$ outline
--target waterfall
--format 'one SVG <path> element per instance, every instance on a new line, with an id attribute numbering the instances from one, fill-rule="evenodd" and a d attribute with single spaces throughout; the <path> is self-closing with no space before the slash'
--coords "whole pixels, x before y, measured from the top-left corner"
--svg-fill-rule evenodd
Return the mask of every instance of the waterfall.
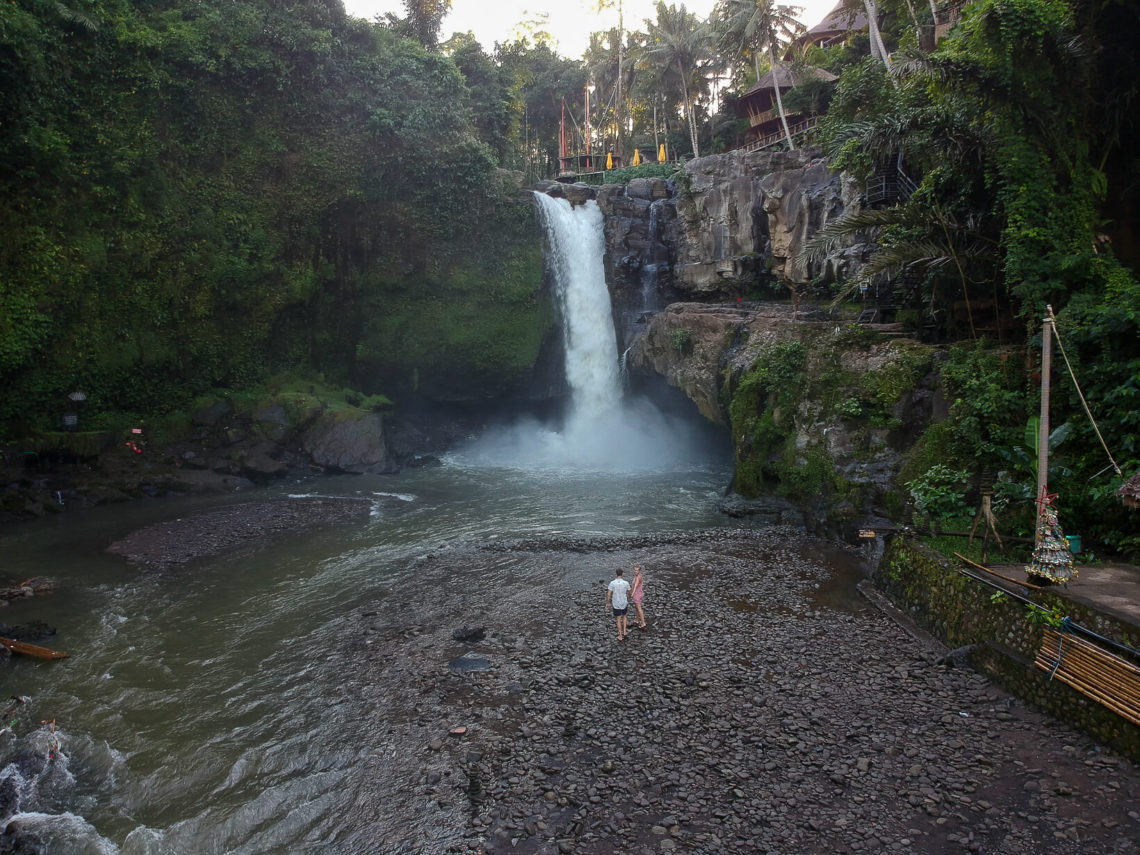
<path id="1" fill-rule="evenodd" d="M 653 312 L 659 310 L 658 299 L 659 272 L 664 261 L 664 248 L 662 244 L 660 218 L 662 208 L 665 203 L 665 199 L 657 199 L 652 202 L 649 208 L 648 234 L 649 252 L 648 258 L 641 270 L 641 291 L 642 303 L 641 308 L 643 313 Z"/>
<path id="2" fill-rule="evenodd" d="M 613 324 L 611 302 L 605 279 L 603 262 L 604 250 L 603 215 L 595 202 L 590 201 L 575 208 L 566 200 L 535 193 L 549 245 L 548 261 L 553 269 L 556 293 L 560 304 L 566 356 L 565 369 L 571 392 L 571 423 L 597 420 L 621 405 L 621 391 L 616 336 Z"/>
<path id="3" fill-rule="evenodd" d="M 536 192 L 536 202 L 548 243 L 547 263 L 554 280 L 554 291 L 560 309 L 565 356 L 565 374 L 571 395 L 563 423 L 557 428 L 529 418 L 489 431 L 455 454 L 463 464 L 585 472 L 663 471 L 708 463 L 713 457 L 709 443 L 692 424 L 662 414 L 649 400 L 624 398 L 622 376 L 625 353 L 619 358 L 610 297 L 604 274 L 604 218 L 595 201 L 574 207 L 567 201 Z"/>

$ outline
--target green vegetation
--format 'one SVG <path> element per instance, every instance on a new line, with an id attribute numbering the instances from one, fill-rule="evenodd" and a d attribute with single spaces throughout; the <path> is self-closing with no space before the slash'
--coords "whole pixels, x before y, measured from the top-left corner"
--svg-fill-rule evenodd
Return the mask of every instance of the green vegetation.
<path id="1" fill-rule="evenodd" d="M 943 464 L 934 464 L 920 477 L 908 482 L 907 487 L 917 512 L 927 519 L 944 520 L 967 517 L 968 510 L 964 501 L 969 477 L 967 472 L 960 470 L 954 470 Z"/>
<path id="2" fill-rule="evenodd" d="M 522 377 L 551 318 L 540 289 L 540 243 L 529 204 L 496 177 L 495 120 L 476 102 L 455 62 L 377 25 L 346 17 L 339 4 L 317 0 L 135 4 L 117 0 L 73 7 L 36 0 L 10 0 L 0 12 L 0 357 L 0 422 L 13 434 L 56 426 L 71 391 L 85 392 L 85 423 L 122 421 L 115 414 L 155 414 L 183 409 L 205 390 L 253 388 L 273 373 L 315 371 L 367 393 L 407 394 L 407 378 L 418 369 L 422 393 L 447 395 L 434 381 L 466 385 L 466 395 L 494 395 Z M 415 327 L 418 348 L 401 354 L 396 340 L 376 341 L 396 327 Z M 473 375 L 465 380 L 454 367 L 471 364 Z"/>
<path id="3" fill-rule="evenodd" d="M 670 331 L 669 337 L 671 346 L 681 355 L 687 355 L 691 353 L 692 349 L 692 336 L 690 330 L 686 328 L 677 328 Z"/>
<path id="4" fill-rule="evenodd" d="M 884 341 L 879 333 L 854 324 L 822 337 L 818 328 L 804 328 L 801 339 L 771 344 L 762 349 L 753 366 L 739 377 L 726 376 L 723 390 L 736 446 L 737 468 L 733 488 L 747 497 L 775 491 L 796 499 L 826 500 L 834 514 L 847 513 L 859 497 L 860 487 L 837 473 L 826 436 L 834 424 L 843 421 L 843 429 L 869 461 L 883 449 L 886 433 L 900 426 L 897 407 L 931 370 L 932 349 L 906 341 Z M 855 368 L 864 357 L 875 370 L 859 370 Z M 892 510 L 901 516 L 901 502 Z"/>
<path id="5" fill-rule="evenodd" d="M 803 341 L 794 340 L 774 343 L 764 348 L 750 370 L 736 380 L 731 376 L 726 377 L 724 391 L 727 398 L 737 462 L 733 488 L 744 496 L 754 496 L 774 490 L 795 499 L 848 498 L 853 488 L 837 474 L 825 445 L 817 440 L 805 445 L 797 443 L 797 413 L 819 401 L 837 401 L 855 378 L 838 370 L 833 361 L 834 353 L 810 349 Z"/>
<path id="6" fill-rule="evenodd" d="M 1039 406 L 1041 323 L 1049 305 L 1095 418 L 1126 477 L 1139 469 L 1140 288 L 1133 272 L 1140 257 L 1134 235 L 1136 125 L 1131 118 L 1139 77 L 1124 34 L 1135 23 L 1126 3 L 1079 0 L 978 0 L 963 8 L 961 21 L 934 49 L 887 27 L 883 35 L 894 49 L 890 71 L 870 56 L 844 69 L 820 132 L 831 164 L 858 175 L 895 177 L 900 166 L 915 188 L 832 223 L 809 243 L 804 259 L 817 259 L 857 234 L 876 235 L 876 249 L 864 271 L 840 285 L 840 295 L 871 285 L 913 321 L 953 343 L 940 375 L 950 407 L 947 421 L 931 426 L 910 454 L 902 478 L 913 484 L 942 462 L 969 475 L 964 502 L 976 508 L 981 490 L 991 488 L 1004 531 L 1032 531 L 1036 439 L 1027 444 L 1026 428 Z M 1111 468 L 1060 358 L 1054 366 L 1049 480 L 1067 529 L 1126 553 L 1140 551 L 1135 523 L 1114 496 L 1122 481 Z M 862 415 L 859 402 L 848 400 L 842 412 Z"/>

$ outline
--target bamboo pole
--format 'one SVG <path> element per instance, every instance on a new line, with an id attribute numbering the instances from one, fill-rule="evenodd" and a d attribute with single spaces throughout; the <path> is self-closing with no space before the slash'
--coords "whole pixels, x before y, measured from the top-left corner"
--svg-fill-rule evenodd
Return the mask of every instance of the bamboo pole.
<path id="1" fill-rule="evenodd" d="M 1064 662 L 1071 661 L 1075 664 L 1089 668 L 1121 680 L 1131 682 L 1131 687 L 1140 697 L 1140 671 L 1119 659 L 1105 658 L 1112 655 L 1101 651 L 1093 651 L 1082 649 L 1080 645 L 1059 643 L 1050 639 L 1047 643 L 1053 645 L 1058 651 L 1055 656 Z M 1043 643 L 1043 651 L 1047 644 Z"/>
<path id="2" fill-rule="evenodd" d="M 1057 678 L 1066 677 L 1077 679 L 1108 693 L 1119 702 L 1127 702 L 1128 706 L 1140 712 L 1140 695 L 1135 686 L 1113 678 L 1098 671 L 1079 666 L 1073 665 L 1066 667 L 1064 663 L 1054 671 L 1055 664 L 1048 661 L 1043 661 L 1035 663 L 1042 670 L 1052 673 Z"/>
<path id="3" fill-rule="evenodd" d="M 1132 722 L 1140 724 L 1140 709 L 1123 704 L 1117 699 L 1104 692 L 1094 685 L 1078 679 L 1074 679 L 1071 675 L 1063 675 L 1059 674 L 1056 678 Z"/>
<path id="4" fill-rule="evenodd" d="M 907 532 L 915 534 L 935 535 L 942 536 L 969 538 L 971 533 L 965 532 L 941 530 L 935 531 L 935 529 L 900 526 L 880 526 L 873 529 L 878 532 L 889 533 Z M 1011 542 L 1034 543 L 1036 538 L 1029 537 L 1005 536 L 1002 540 Z"/>
<path id="5" fill-rule="evenodd" d="M 1103 649 L 1098 645 L 1085 639 L 1074 636 L 1067 636 L 1072 644 L 1084 651 L 1104 657 L 1106 661 L 1113 663 L 1124 669 L 1134 673 L 1140 678 L 1140 667 L 1132 662 Z M 1065 638 L 1065 634 L 1051 628 L 1045 632 L 1055 641 L 1058 637 Z"/>
<path id="6" fill-rule="evenodd" d="M 1080 671 L 1090 676 L 1098 676 L 1117 685 L 1122 693 L 1133 697 L 1140 703 L 1140 670 L 1118 659 L 1110 658 L 1111 654 L 1100 651 L 1094 652 L 1082 649 L 1078 644 L 1065 645 L 1047 637 L 1040 652 L 1042 660 L 1052 657 L 1053 663 L 1050 667 L 1067 667 L 1071 670 Z M 1049 647 L 1055 648 L 1050 652 Z"/>
<path id="7" fill-rule="evenodd" d="M 980 564 L 974 562 L 955 552 L 954 555 L 966 563 L 989 574 L 1026 588 L 1037 590 L 1041 590 L 1042 586 L 1035 585 L 1026 581 L 1021 581 L 996 572 Z"/>
<path id="8" fill-rule="evenodd" d="M 1140 724 L 1140 668 L 1088 641 L 1047 628 L 1035 661 L 1035 666 L 1133 723 Z"/>
<path id="9" fill-rule="evenodd" d="M 1037 522 L 1043 518 L 1048 492 L 1048 453 L 1049 435 L 1051 354 L 1053 321 L 1051 306 L 1047 306 L 1047 314 L 1043 321 L 1042 332 L 1041 395 L 1038 443 Z M 1042 526 L 1038 525 L 1038 540 Z"/>
<path id="10" fill-rule="evenodd" d="M 1059 670 L 1053 674 L 1053 678 L 1059 680 L 1135 722 L 1140 724 L 1140 703 L 1128 698 L 1124 698 L 1113 692 L 1094 677 L 1081 673 Z M 1038 664 L 1039 669 L 1046 671 L 1052 670 L 1049 666 Z"/>

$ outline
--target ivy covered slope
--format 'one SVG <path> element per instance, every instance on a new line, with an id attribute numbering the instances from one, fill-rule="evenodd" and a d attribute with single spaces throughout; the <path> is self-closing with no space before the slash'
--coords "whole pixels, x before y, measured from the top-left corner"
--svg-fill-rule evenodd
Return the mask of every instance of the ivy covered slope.
<path id="1" fill-rule="evenodd" d="M 271 373 L 315 371 L 368 393 L 421 394 L 443 398 L 493 396 L 517 388 L 535 360 L 550 311 L 540 297 L 541 247 L 528 205 L 496 178 L 495 157 L 477 135 L 467 87 L 454 62 L 374 24 L 346 17 L 337 0 L 155 2 L 6 0 L 0 8 L 0 386 L 0 424 L 52 427 L 68 391 L 83 389 L 89 413 L 157 413 L 179 407 L 206 389 L 250 387 Z"/>
<path id="2" fill-rule="evenodd" d="M 722 392 L 727 404 L 736 457 L 733 489 L 748 498 L 774 491 L 819 509 L 835 524 L 870 512 L 898 517 L 903 508 L 894 481 L 908 447 L 930 418 L 932 349 L 913 341 L 887 339 L 856 324 L 835 327 L 831 324 L 803 323 L 762 344 L 748 370 L 725 372 Z"/>
<path id="3" fill-rule="evenodd" d="M 936 419 L 907 459 L 906 484 L 962 496 L 961 511 L 973 512 L 982 491 L 993 487 L 1005 529 L 1032 527 L 1035 453 L 1024 441 L 1039 406 L 1042 321 L 1051 305 L 1069 358 L 1104 439 L 1127 478 L 1140 469 L 1140 247 L 1136 239 L 1139 65 L 1135 62 L 1136 5 L 1120 0 L 976 0 L 963 7 L 961 21 L 934 47 L 920 48 L 904 27 L 892 33 L 891 70 L 870 57 L 845 69 L 820 131 L 831 167 L 860 176 L 902 168 L 916 187 L 890 206 L 860 211 L 828 225 L 807 250 L 817 257 L 829 247 L 875 228 L 877 247 L 860 275 L 844 284 L 850 291 L 868 283 L 948 346 L 938 385 L 949 405 L 946 419 Z M 1123 479 L 1115 474 L 1056 347 L 1051 420 L 1056 428 L 1049 481 L 1067 529 L 1112 552 L 1140 553 L 1137 521 L 1114 496 Z"/>

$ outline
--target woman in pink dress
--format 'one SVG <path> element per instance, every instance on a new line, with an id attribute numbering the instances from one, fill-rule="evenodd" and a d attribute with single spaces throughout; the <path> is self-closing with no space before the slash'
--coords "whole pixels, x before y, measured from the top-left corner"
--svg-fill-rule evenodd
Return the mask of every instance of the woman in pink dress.
<path id="1" fill-rule="evenodd" d="M 637 617 L 637 626 L 641 629 L 646 629 L 647 626 L 642 607 L 642 603 L 644 598 L 644 578 L 642 574 L 642 566 L 639 564 L 635 564 L 635 574 L 630 595 L 630 599 L 636 609 Z"/>

